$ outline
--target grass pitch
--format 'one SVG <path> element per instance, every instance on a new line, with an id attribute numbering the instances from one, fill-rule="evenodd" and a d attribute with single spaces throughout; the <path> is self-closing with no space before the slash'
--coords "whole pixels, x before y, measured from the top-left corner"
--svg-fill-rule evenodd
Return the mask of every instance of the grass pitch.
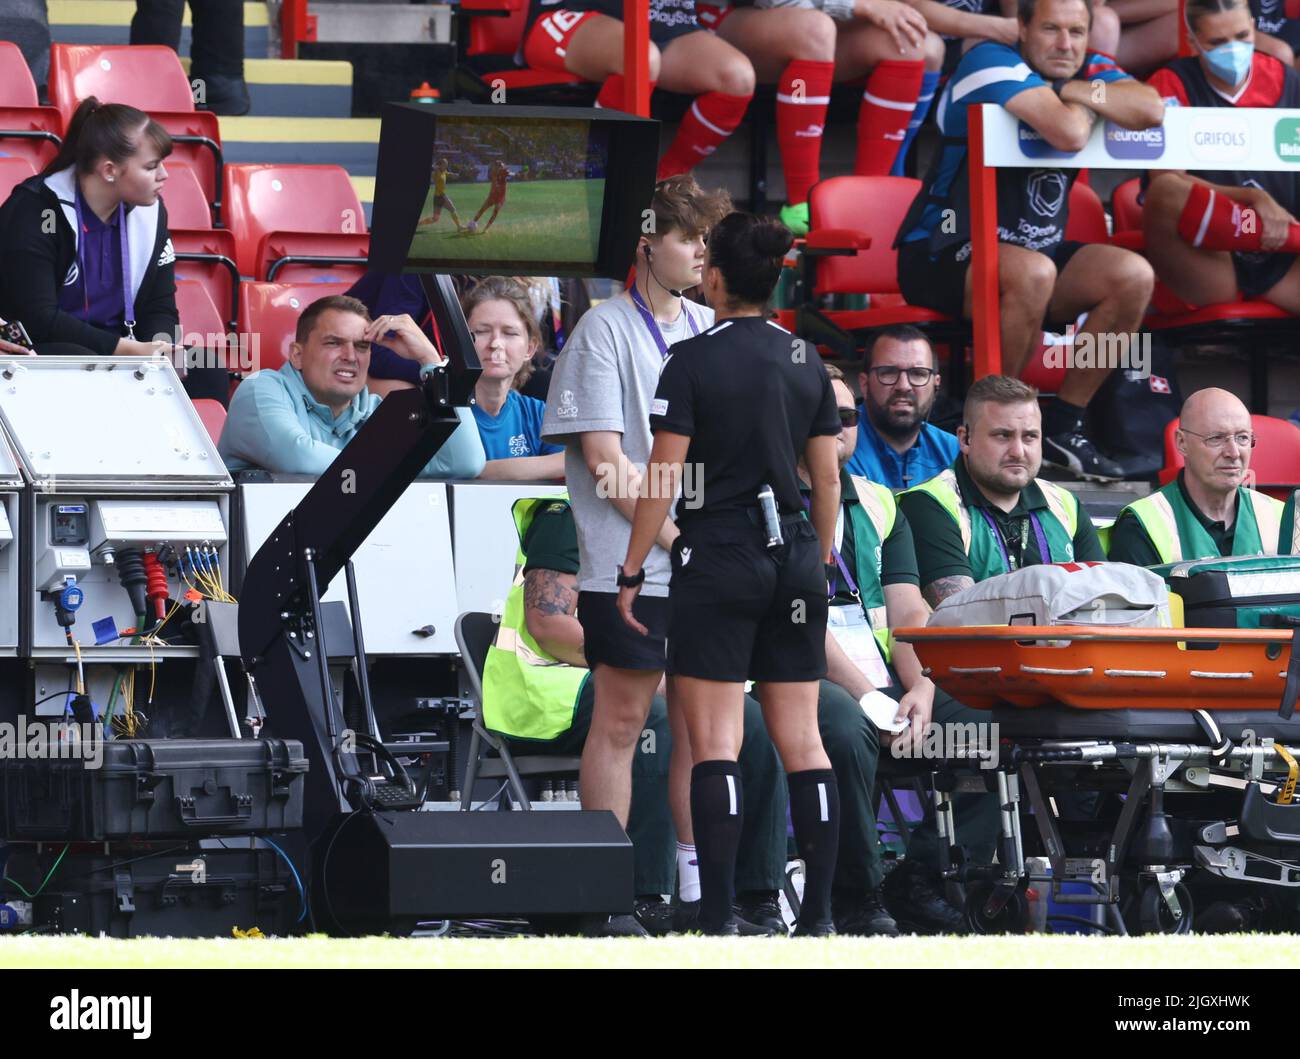
<path id="1" fill-rule="evenodd" d="M 505 202 L 489 232 L 482 229 L 492 215 L 492 207 L 485 211 L 475 233 L 458 232 L 449 210 L 443 210 L 436 224 L 432 221 L 433 197 L 431 188 L 409 253 L 412 258 L 488 262 L 510 259 L 527 261 L 580 263 L 593 260 L 597 252 L 604 184 L 602 180 L 545 180 L 509 184 Z M 447 184 L 446 193 L 456 207 L 462 226 L 472 220 L 486 199 L 491 185 L 484 183 Z"/>
<path id="2" fill-rule="evenodd" d="M 1157 969 L 1282 967 L 1291 965 L 1300 936 L 1257 935 L 1118 938 L 1074 936 L 1029 936 L 869 939 L 706 939 L 702 938 L 628 939 L 514 938 L 333 939 L 321 936 L 289 939 L 200 940 L 14 936 L 0 939 L 0 968 L 235 969 L 249 967 L 310 968 L 423 968 L 446 969 L 501 968 L 967 968 L 1058 968 Z"/>

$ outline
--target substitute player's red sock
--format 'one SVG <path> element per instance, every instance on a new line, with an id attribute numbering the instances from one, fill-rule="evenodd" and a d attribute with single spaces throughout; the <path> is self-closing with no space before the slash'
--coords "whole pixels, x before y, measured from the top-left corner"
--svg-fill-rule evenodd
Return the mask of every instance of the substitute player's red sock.
<path id="1" fill-rule="evenodd" d="M 1263 227 L 1261 220 L 1254 211 L 1203 185 L 1194 184 L 1178 221 L 1178 232 L 1190 246 L 1212 250 L 1235 251 L 1259 251 L 1262 245 Z M 1300 252 L 1300 224 L 1290 224 L 1290 235 L 1278 252 Z"/>
<path id="2" fill-rule="evenodd" d="M 660 181 L 689 171 L 697 164 L 712 153 L 740 124 L 751 97 L 711 92 L 698 96 L 689 108 L 678 129 L 676 136 L 659 163 L 656 180 Z"/>
<path id="3" fill-rule="evenodd" d="M 888 175 L 906 134 L 907 127 L 918 100 L 924 73 L 924 63 L 920 61 L 888 61 L 879 62 L 867 80 L 859 112 L 855 174 L 861 176 Z"/>
<path id="4" fill-rule="evenodd" d="M 610 74 L 603 83 L 594 104 L 598 107 L 623 110 L 625 103 L 625 77 L 621 74 Z M 649 87 L 652 94 L 657 82 L 651 81 Z"/>
<path id="5" fill-rule="evenodd" d="M 776 127 L 787 192 L 787 202 L 792 205 L 805 203 L 810 187 L 819 180 L 819 163 L 825 119 L 832 85 L 834 63 L 808 60 L 795 60 L 786 66 L 778 83 L 776 102 Z"/>

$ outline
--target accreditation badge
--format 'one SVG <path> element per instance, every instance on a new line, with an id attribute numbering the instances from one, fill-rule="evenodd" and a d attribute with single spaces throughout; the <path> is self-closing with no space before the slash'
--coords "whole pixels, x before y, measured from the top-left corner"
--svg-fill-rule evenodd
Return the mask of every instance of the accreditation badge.
<path id="1" fill-rule="evenodd" d="M 828 628 L 845 654 L 864 674 L 875 688 L 889 687 L 893 682 L 879 645 L 862 606 L 856 603 L 844 605 L 831 605 L 828 610 Z"/>

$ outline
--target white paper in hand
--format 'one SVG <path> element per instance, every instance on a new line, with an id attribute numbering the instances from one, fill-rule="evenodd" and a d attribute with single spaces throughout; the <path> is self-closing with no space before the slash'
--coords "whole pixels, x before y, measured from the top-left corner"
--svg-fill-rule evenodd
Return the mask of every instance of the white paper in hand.
<path id="1" fill-rule="evenodd" d="M 862 696 L 859 702 L 868 719 L 882 732 L 897 733 L 909 726 L 907 720 L 895 721 L 899 703 L 880 690 L 874 690 Z"/>

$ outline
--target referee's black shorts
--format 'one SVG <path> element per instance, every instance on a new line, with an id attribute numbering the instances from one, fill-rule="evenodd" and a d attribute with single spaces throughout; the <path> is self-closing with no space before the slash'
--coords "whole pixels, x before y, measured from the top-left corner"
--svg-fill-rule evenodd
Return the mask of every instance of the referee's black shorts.
<path id="1" fill-rule="evenodd" d="M 630 670 L 664 671 L 666 658 L 666 639 L 669 617 L 669 602 L 667 597 L 638 594 L 633 606 L 633 614 L 649 631 L 649 635 L 643 635 L 627 625 L 617 607 L 617 593 L 582 591 L 579 595 L 577 615 L 584 632 L 584 654 L 591 669 L 602 664 Z"/>
<path id="2" fill-rule="evenodd" d="M 675 542 L 671 552 L 672 566 L 667 673 L 719 681 L 803 682 L 822 679 L 826 673 L 825 640 L 827 617 L 826 580 L 815 529 L 803 515 L 782 518 L 783 546 L 769 552 L 761 528 L 743 514 L 692 524 Z"/>

